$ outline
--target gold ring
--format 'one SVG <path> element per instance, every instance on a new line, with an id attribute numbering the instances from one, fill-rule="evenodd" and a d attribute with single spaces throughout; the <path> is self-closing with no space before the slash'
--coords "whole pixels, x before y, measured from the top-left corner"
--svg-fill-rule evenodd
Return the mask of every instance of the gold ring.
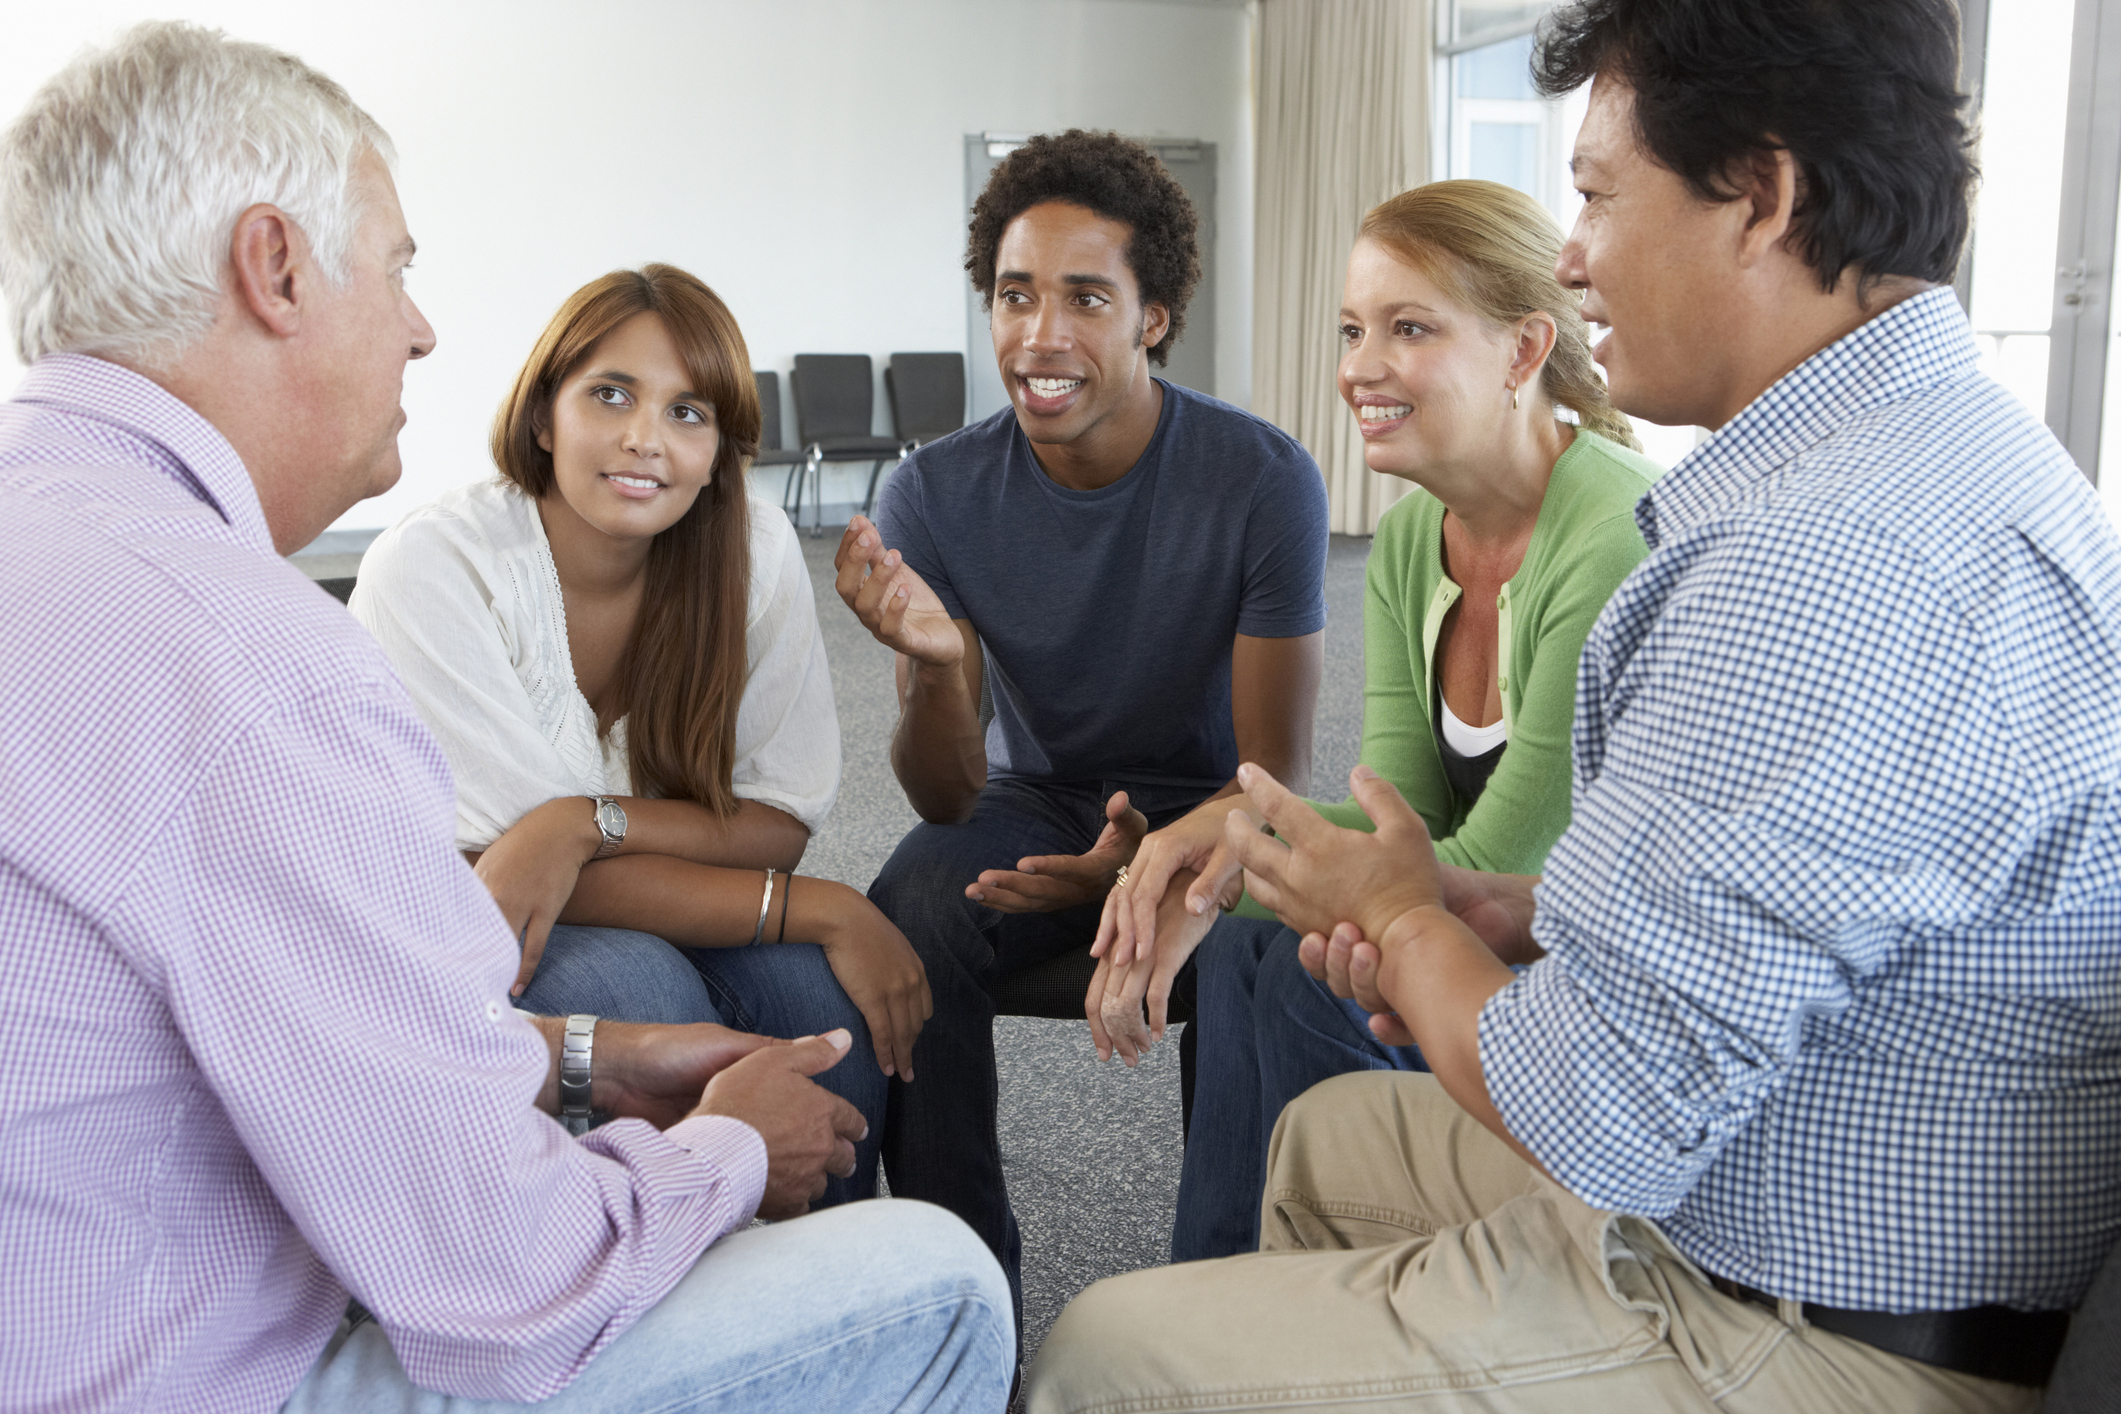
<path id="1" fill-rule="evenodd" d="M 1127 866 L 1120 866 L 1117 871 L 1115 887 L 1121 888 L 1125 887 L 1127 880 Z"/>

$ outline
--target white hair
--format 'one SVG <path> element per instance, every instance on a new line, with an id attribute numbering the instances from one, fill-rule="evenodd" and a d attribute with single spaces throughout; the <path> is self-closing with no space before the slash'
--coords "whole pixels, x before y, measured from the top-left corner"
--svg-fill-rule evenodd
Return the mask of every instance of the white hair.
<path id="1" fill-rule="evenodd" d="M 250 205 L 270 202 L 297 223 L 327 281 L 344 287 L 361 212 L 352 174 L 366 150 L 392 162 L 390 139 L 339 85 L 291 55 L 180 21 L 133 26 L 106 49 L 85 52 L 45 84 L 0 139 L 0 288 L 18 354 L 26 364 L 54 351 L 99 354 L 154 369 L 167 367 L 210 329 L 226 285 L 235 220 Z"/>

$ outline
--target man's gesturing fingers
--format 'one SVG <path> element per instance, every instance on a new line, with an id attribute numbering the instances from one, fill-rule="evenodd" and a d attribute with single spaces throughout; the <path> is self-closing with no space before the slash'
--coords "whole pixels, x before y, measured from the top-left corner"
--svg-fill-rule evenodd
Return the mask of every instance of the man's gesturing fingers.
<path id="1" fill-rule="evenodd" d="M 1255 809 L 1274 827 L 1281 841 L 1247 836 L 1231 823 L 1224 836 L 1244 866 L 1253 895 L 1298 932 L 1323 932 L 1342 920 L 1351 921 L 1367 936 L 1382 937 L 1392 919 L 1408 909 L 1434 903 L 1438 895 L 1435 857 L 1422 821 L 1392 785 L 1361 765 L 1349 777 L 1358 802 L 1376 823 L 1374 834 L 1331 825 L 1259 768 L 1248 764 L 1238 774 Z"/>

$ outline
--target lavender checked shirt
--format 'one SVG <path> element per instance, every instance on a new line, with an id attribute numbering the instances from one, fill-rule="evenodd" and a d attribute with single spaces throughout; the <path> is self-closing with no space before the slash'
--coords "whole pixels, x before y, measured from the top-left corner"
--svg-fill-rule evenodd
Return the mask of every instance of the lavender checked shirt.
<path id="1" fill-rule="evenodd" d="M 766 1177 L 761 1139 L 734 1119 L 694 1118 L 661 1133 L 638 1121 L 613 1122 L 579 1143 L 532 1106 L 549 1061 L 543 1041 L 506 1003 L 516 952 L 497 910 L 455 849 L 448 767 L 377 647 L 340 606 L 276 556 L 254 489 L 232 447 L 198 414 L 143 377 L 93 358 L 54 355 L 36 364 L 0 412 L 0 913 L 0 998 L 9 1067 L 0 1106 L 0 1410 L 263 1411 L 277 1409 L 316 1360 L 352 1293 L 378 1316 L 414 1383 L 450 1394 L 529 1401 L 554 1393 L 666 1292 L 718 1236 L 752 1216 Z"/>

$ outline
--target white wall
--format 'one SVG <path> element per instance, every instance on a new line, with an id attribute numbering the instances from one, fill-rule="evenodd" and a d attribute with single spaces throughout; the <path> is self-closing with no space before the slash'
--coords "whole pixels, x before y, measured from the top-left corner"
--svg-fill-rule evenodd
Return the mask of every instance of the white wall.
<path id="1" fill-rule="evenodd" d="M 740 318 L 755 366 L 788 369 L 796 352 L 868 352 L 965 347 L 963 134 L 1086 126 L 1219 143 L 1217 362 L 1220 395 L 1249 402 L 1252 268 L 1252 158 L 1247 14 L 1228 0 L 714 0 L 469 0 L 292 6 L 255 0 L 190 0 L 185 6 L 91 1 L 62 7 L 11 5 L 0 63 L 0 121 L 13 118 L 40 82 L 81 48 L 140 18 L 178 14 L 293 51 L 339 80 L 391 133 L 400 151 L 399 188 L 420 252 L 409 281 L 440 337 L 436 355 L 406 374 L 405 476 L 396 490 L 350 511 L 338 528 L 381 526 L 445 489 L 487 473 L 484 439 L 491 414 L 543 323 L 569 291 L 607 269 L 661 259 L 690 269 L 715 286 Z M 0 353 L 0 387 L 18 377 L 11 348 Z"/>

